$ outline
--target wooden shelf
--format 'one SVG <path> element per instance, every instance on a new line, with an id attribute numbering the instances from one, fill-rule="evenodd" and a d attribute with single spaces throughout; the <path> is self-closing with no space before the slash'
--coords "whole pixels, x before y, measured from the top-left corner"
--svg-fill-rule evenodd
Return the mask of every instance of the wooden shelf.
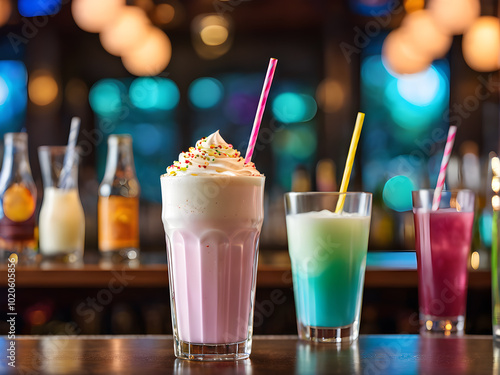
<path id="1" fill-rule="evenodd" d="M 109 287 L 119 283 L 128 287 L 143 288 L 166 288 L 168 284 L 167 264 L 161 262 L 161 255 L 147 256 L 145 262 L 136 266 L 99 264 L 93 257 L 85 264 L 78 267 L 62 265 L 44 266 L 17 266 L 16 271 L 16 287 L 27 288 L 100 288 Z M 410 252 L 401 253 L 383 252 L 383 253 L 368 253 L 365 287 L 370 288 L 406 288 L 417 287 L 417 278 L 415 254 Z M 291 268 L 286 252 L 270 252 L 261 256 L 256 284 L 260 288 L 284 288 L 292 286 Z M 480 289 L 489 288 L 491 284 L 491 275 L 488 269 L 469 271 L 469 288 L 476 288 Z M 7 284 L 6 265 L 0 268 L 0 286 L 4 288 Z"/>

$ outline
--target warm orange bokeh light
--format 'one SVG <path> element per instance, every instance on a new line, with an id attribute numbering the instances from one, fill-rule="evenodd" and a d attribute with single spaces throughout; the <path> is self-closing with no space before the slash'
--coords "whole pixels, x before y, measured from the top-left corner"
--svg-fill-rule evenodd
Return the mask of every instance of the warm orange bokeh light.
<path id="1" fill-rule="evenodd" d="M 464 35 L 462 42 L 462 49 L 465 61 L 474 70 L 482 72 L 487 72 L 500 69 L 500 21 L 497 17 L 489 16 L 485 16 L 477 19 L 474 23 Z"/>
<path id="2" fill-rule="evenodd" d="M 150 31 L 151 24 L 146 14 L 141 8 L 133 6 L 126 6 L 118 13 L 117 17 L 104 28 L 100 34 L 100 41 L 105 50 L 111 54 L 119 56 L 136 47 L 145 40 Z"/>
<path id="3" fill-rule="evenodd" d="M 390 33 L 384 41 L 382 52 L 384 65 L 395 73 L 400 74 L 413 74 L 424 70 L 431 64 L 432 59 L 420 53 L 406 40 L 404 32 L 397 30 Z"/>
<path id="4" fill-rule="evenodd" d="M 170 4 L 158 4 L 155 9 L 154 14 L 154 18 L 157 23 L 163 25 L 168 24 L 168 23 L 172 22 L 175 16 L 175 8 Z"/>
<path id="5" fill-rule="evenodd" d="M 122 61 L 126 69 L 131 73 L 138 76 L 145 76 L 156 75 L 163 71 L 170 61 L 172 51 L 170 41 L 167 35 L 157 28 L 151 28 L 151 31 L 143 42 L 138 47 L 128 51 L 122 56 Z"/>
<path id="6" fill-rule="evenodd" d="M 480 4 L 479 0 L 430 0 L 428 8 L 437 25 L 441 28 L 444 33 L 455 35 L 462 34 L 471 26 L 474 21 L 480 14 Z"/>
<path id="7" fill-rule="evenodd" d="M 6 24 L 9 20 L 11 16 L 12 12 L 12 5 L 11 0 L 0 0 L 0 26 L 2 26 Z"/>
<path id="8" fill-rule="evenodd" d="M 47 71 L 35 71 L 31 73 L 28 85 L 28 94 L 31 101 L 35 104 L 39 106 L 45 106 L 50 104 L 56 100 L 59 90 L 58 84 L 53 76 Z"/>
<path id="9" fill-rule="evenodd" d="M 72 11 L 73 17 L 77 25 L 84 31 L 96 33 L 101 31 L 111 22 L 116 18 L 122 7 L 126 5 L 126 0 L 72 0 Z"/>
<path id="10" fill-rule="evenodd" d="M 405 38 L 417 51 L 431 59 L 442 58 L 448 51 L 452 42 L 452 36 L 447 34 L 443 33 L 433 18 L 427 10 L 420 10 L 407 15 L 404 19 L 402 25 L 402 30 L 406 33 Z"/>
<path id="11" fill-rule="evenodd" d="M 416 11 L 424 9 L 425 3 L 425 1 L 423 0 L 405 0 L 403 6 L 404 4 L 404 8 L 407 13 L 411 13 Z"/>
<path id="12" fill-rule="evenodd" d="M 346 95 L 342 86 L 338 81 L 332 79 L 328 79 L 321 82 L 318 86 L 316 92 L 316 99 L 320 107 L 326 112 L 331 113 L 337 111 L 342 108 L 344 104 Z"/>

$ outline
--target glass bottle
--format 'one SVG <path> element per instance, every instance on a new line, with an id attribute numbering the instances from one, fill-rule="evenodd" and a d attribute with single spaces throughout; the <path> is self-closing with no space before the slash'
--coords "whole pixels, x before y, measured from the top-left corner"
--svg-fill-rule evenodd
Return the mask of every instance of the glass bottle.
<path id="1" fill-rule="evenodd" d="M 128 135 L 110 135 L 108 139 L 108 149 L 105 173 L 99 188 L 98 209 L 98 245 L 101 255 L 112 258 L 117 261 L 124 260 L 134 260 L 138 258 L 139 252 L 139 199 L 140 189 L 135 170 L 132 145 L 132 137 Z"/>
<path id="2" fill-rule="evenodd" d="M 34 260 L 37 252 L 37 244 L 35 220 L 35 214 L 37 191 L 32 175 L 28 157 L 28 138 L 27 133 L 6 133 L 4 137 L 5 145 L 2 169 L 0 175 L 0 253 L 3 260 L 16 253 L 19 262 L 30 262 Z"/>
<path id="3" fill-rule="evenodd" d="M 39 236 L 40 252 L 43 256 L 44 262 L 65 263 L 80 263 L 83 259 L 85 240 L 85 216 L 78 189 L 78 171 L 80 147 L 70 150 L 65 146 L 39 146 L 38 153 L 44 187 L 44 193 L 39 218 Z"/>

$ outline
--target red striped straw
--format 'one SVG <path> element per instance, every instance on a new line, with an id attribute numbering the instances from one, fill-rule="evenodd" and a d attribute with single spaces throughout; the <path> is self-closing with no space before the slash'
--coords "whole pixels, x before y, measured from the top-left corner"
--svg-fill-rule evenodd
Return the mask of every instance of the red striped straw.
<path id="1" fill-rule="evenodd" d="M 267 73 L 265 79 L 260 98 L 258 106 L 256 115 L 254 121 L 249 143 L 246 153 L 245 160 L 245 164 L 250 162 L 252 157 L 255 146 L 257 140 L 258 134 L 262 119 L 266 103 L 268 97 L 274 74 L 278 60 L 272 57 L 269 62 Z"/>
<path id="2" fill-rule="evenodd" d="M 456 134 L 457 128 L 456 126 L 450 126 L 441 164 L 440 171 L 438 177 L 437 183 L 433 198 L 432 211 L 436 211 L 439 207 L 440 202 L 441 198 L 441 193 L 443 189 L 444 184 L 446 175 L 446 171 L 451 154 Z"/>

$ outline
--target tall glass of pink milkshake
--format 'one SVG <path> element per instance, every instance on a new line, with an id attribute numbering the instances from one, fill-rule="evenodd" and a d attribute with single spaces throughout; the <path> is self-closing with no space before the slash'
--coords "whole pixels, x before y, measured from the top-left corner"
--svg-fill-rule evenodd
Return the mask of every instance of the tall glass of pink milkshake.
<path id="1" fill-rule="evenodd" d="M 259 237 L 264 215 L 263 211 L 264 177 L 257 171 L 252 163 L 245 164 L 243 157 L 216 132 L 198 141 L 195 146 L 179 155 L 179 160 L 167 169 L 167 173 L 161 176 L 162 200 L 162 218 L 166 235 L 174 345 L 175 355 L 179 358 L 195 360 L 231 360 L 248 358 L 251 352 L 253 325 L 253 318 Z"/>
<path id="2" fill-rule="evenodd" d="M 439 209 L 435 211 L 431 210 L 434 190 L 413 191 L 413 205 L 418 276 L 419 283 L 418 287 L 420 312 L 420 324 L 422 333 L 463 334 L 465 320 L 468 273 L 467 261 L 469 256 L 474 216 L 474 193 L 468 190 L 450 191 L 442 191 Z"/>

